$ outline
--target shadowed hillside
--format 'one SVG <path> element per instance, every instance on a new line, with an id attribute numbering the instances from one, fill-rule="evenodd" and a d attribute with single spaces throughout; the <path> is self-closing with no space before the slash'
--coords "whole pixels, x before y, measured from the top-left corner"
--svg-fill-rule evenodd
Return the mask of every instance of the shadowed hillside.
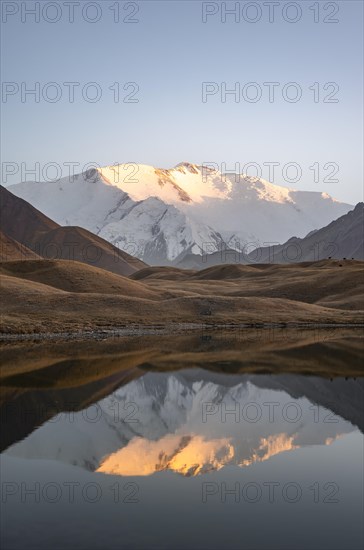
<path id="1" fill-rule="evenodd" d="M 0 231 L 0 261 L 16 260 L 20 260 L 41 259 L 38 255 L 31 250 L 25 246 L 21 244 L 7 235 Z"/>
<path id="2" fill-rule="evenodd" d="M 3 238 L 12 239 L 12 245 L 2 246 L 2 260 L 12 260 L 19 259 L 26 260 L 33 257 L 27 252 L 28 248 L 36 254 L 33 258 L 39 256 L 48 259 L 57 259 L 74 260 L 107 270 L 118 274 L 127 276 L 146 266 L 145 263 L 120 250 L 108 242 L 87 230 L 79 227 L 62 227 L 44 215 L 30 204 L 14 195 L 5 188 L 0 185 L 0 200 L 1 208 L 0 215 Z M 19 250 L 15 256 L 14 249 Z M 25 254 L 20 255 L 23 249 Z"/>
<path id="3" fill-rule="evenodd" d="M 286 264 L 298 263 L 306 261 L 317 261 L 330 258 L 335 259 L 347 259 L 364 260 L 364 204 L 361 202 L 352 210 L 320 229 L 311 231 L 308 235 L 303 238 L 292 237 L 283 244 L 272 244 L 268 246 L 255 248 L 252 252 L 245 252 L 244 248 L 240 251 L 231 249 L 227 246 L 212 254 L 199 255 L 188 253 L 176 263 L 177 267 L 198 270 L 218 265 L 241 264 L 281 263 Z"/>
<path id="4" fill-rule="evenodd" d="M 292 261 L 312 261 L 326 258 L 341 259 L 345 258 L 349 259 L 364 260 L 364 203 L 361 202 L 356 205 L 355 209 L 335 220 L 328 225 L 316 231 L 312 232 L 304 238 L 298 238 L 294 237 L 290 239 L 282 245 L 277 245 L 273 247 L 268 247 L 258 248 L 249 254 L 249 260 L 254 261 L 273 263 L 292 263 Z"/>

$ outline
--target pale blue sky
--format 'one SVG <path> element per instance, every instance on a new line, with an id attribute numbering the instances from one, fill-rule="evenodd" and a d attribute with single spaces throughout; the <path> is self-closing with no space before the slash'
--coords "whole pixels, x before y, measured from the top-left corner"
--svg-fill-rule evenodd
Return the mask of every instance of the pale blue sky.
<path id="1" fill-rule="evenodd" d="M 202 1 L 140 1 L 135 3 L 119 2 L 121 21 L 138 6 L 137 23 L 114 22 L 113 1 L 98 1 L 102 17 L 94 24 L 83 20 L 79 12 L 87 2 L 79 0 L 74 23 L 68 22 L 68 8 L 62 0 L 58 0 L 60 20 L 51 24 L 41 15 L 39 24 L 28 14 L 23 24 L 20 2 L 9 2 L 18 5 L 20 11 L 13 15 L 3 14 L 2 32 L 2 80 L 31 88 L 36 83 L 57 82 L 61 90 L 61 100 L 52 104 L 41 97 L 37 104 L 31 96 L 22 104 L 19 91 L 2 102 L 2 162 L 24 162 L 29 169 L 38 161 L 42 167 L 49 162 L 79 162 L 81 167 L 89 161 L 104 165 L 120 162 L 137 162 L 168 168 L 181 161 L 226 163 L 227 167 L 253 162 L 261 164 L 263 178 L 269 178 L 264 162 L 278 162 L 274 183 L 289 185 L 282 174 L 282 167 L 290 161 L 302 165 L 302 179 L 291 186 L 307 190 L 325 191 L 344 201 L 354 203 L 363 199 L 362 176 L 363 116 L 361 99 L 363 78 L 362 59 L 363 34 L 362 27 L 363 3 L 359 1 L 336 2 L 340 9 L 336 15 L 330 15 L 336 3 L 320 2 L 320 23 L 314 23 L 313 1 L 298 2 L 303 14 L 297 24 L 285 21 L 282 10 L 288 2 L 279 2 L 273 23 L 269 22 L 268 9 L 263 2 L 252 2 L 263 10 L 261 20 L 252 24 L 245 19 L 255 17 L 254 6 L 239 23 L 231 15 L 222 23 L 223 2 L 212 2 L 210 8 L 219 11 L 202 23 Z M 261 100 L 250 104 L 242 98 L 238 104 L 230 94 L 225 104 L 221 102 L 221 81 L 230 89 L 237 83 L 258 82 L 263 92 Z M 313 91 L 308 88 L 315 83 L 338 83 L 337 103 L 325 103 L 321 100 L 334 88 L 323 91 L 319 102 L 315 104 Z M 123 90 L 125 82 L 138 83 L 137 103 L 114 102 L 113 92 L 109 88 L 115 81 L 120 83 L 121 99 L 133 89 Z M 103 95 L 96 104 L 83 100 L 80 89 L 88 82 L 98 82 Z M 282 99 L 282 88 L 288 82 L 297 82 L 302 90 L 302 99 L 294 104 Z M 216 82 L 220 92 L 202 102 L 202 82 Z M 64 82 L 79 82 L 74 103 L 70 103 Z M 279 82 L 274 103 L 268 101 L 268 89 L 262 82 Z M 338 182 L 322 181 L 332 170 L 330 162 L 339 165 Z M 319 182 L 314 182 L 314 172 L 308 168 L 315 163 L 320 166 Z M 20 170 L 7 184 L 23 180 Z M 50 7 L 44 17 L 54 19 L 56 11 Z M 323 17 L 340 19 L 338 23 L 323 23 Z M 93 18 L 96 13 L 91 6 L 85 16 Z M 225 2 L 229 9 L 236 2 Z M 294 11 L 284 13 L 291 19 Z M 30 9 L 36 2 L 26 2 Z M 49 88 L 49 98 L 56 91 Z M 239 2 L 242 9 L 248 2 Z"/>

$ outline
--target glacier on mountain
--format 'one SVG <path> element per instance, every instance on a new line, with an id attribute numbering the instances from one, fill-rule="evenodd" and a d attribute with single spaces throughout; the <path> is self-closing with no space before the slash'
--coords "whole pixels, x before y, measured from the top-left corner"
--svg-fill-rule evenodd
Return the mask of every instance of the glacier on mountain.
<path id="1" fill-rule="evenodd" d="M 48 182 L 23 182 L 9 187 L 11 192 L 27 201 L 61 225 L 77 225 L 94 232 L 125 251 L 151 264 L 176 263 L 187 254 L 201 254 L 219 251 L 223 246 L 235 250 L 251 250 L 263 245 L 282 243 L 292 236 L 303 237 L 308 233 L 325 225 L 350 210 L 352 205 L 339 202 L 325 193 L 317 192 L 299 191 L 270 183 L 260 178 L 237 174 L 222 174 L 218 170 L 185 162 L 171 169 L 162 169 L 130 163 L 89 170 L 75 176 Z"/>

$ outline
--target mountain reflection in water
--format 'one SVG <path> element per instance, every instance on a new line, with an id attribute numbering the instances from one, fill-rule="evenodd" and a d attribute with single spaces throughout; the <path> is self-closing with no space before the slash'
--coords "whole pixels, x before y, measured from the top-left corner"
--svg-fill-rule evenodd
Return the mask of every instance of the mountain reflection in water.
<path id="1" fill-rule="evenodd" d="M 198 336 L 105 339 L 99 342 L 88 342 L 4 345 L 2 356 L 0 415 L 3 502 L 1 518 L 1 542 L 4 549 L 23 550 L 24 546 L 41 550 L 72 548 L 94 550 L 146 549 L 277 550 L 357 550 L 363 547 L 361 520 L 363 513 L 363 417 L 362 336 L 360 330 L 247 332 L 219 337 L 212 332 Z"/>
<path id="2" fill-rule="evenodd" d="M 311 445 L 329 445 L 338 438 L 358 430 L 355 424 L 360 417 L 360 401 L 355 412 L 355 391 L 358 395 L 363 381 L 339 379 L 331 380 L 293 375 L 231 375 L 212 373 L 199 369 L 190 369 L 171 373 L 148 373 L 120 387 L 105 398 L 78 412 L 61 413 L 37 429 L 25 439 L 10 447 L 7 452 L 11 455 L 26 458 L 47 458 L 105 473 L 129 476 L 149 475 L 162 470 L 171 470 L 186 476 L 199 475 L 231 465 L 242 467 L 267 460 L 273 456 Z M 341 402 L 345 391 L 352 393 L 350 406 L 342 403 L 339 416 L 330 410 L 330 405 Z"/>

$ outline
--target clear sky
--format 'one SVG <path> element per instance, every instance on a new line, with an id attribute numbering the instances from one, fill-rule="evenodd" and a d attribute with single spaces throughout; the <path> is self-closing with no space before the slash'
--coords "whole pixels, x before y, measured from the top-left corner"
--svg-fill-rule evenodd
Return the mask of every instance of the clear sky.
<path id="1" fill-rule="evenodd" d="M 81 169 L 88 162 L 104 165 L 126 162 L 143 163 L 168 168 L 184 160 L 199 164 L 208 162 L 225 163 L 227 169 L 256 162 L 263 178 L 269 179 L 267 162 L 278 162 L 273 182 L 306 190 L 325 191 L 342 200 L 353 203 L 363 200 L 362 126 L 363 42 L 363 5 L 362 1 L 322 2 L 304 1 L 293 3 L 279 2 L 269 7 L 266 2 L 240 2 L 160 1 L 118 2 L 108 0 L 93 2 L 80 0 L 74 4 L 74 23 L 70 22 L 70 2 L 57 0 L 53 2 L 39 1 L 39 22 L 23 8 L 34 9 L 36 2 L 2 2 L 2 78 L 3 82 L 2 117 L 2 152 L 3 174 L 12 170 L 9 163 L 25 163 L 14 176 L 2 179 L 7 184 L 36 177 L 23 173 L 39 162 L 41 169 L 48 163 L 57 162 L 67 176 L 67 162 L 79 162 Z M 283 168 L 289 162 L 301 165 L 302 175 L 296 183 L 290 183 L 296 176 L 295 168 Z M 37 81 L 40 91 L 38 98 L 21 93 L 36 86 Z M 228 10 L 238 6 L 240 15 L 227 15 L 224 23 L 224 3 Z M 206 89 L 214 93 L 202 98 L 203 82 L 214 82 Z M 65 82 L 79 82 L 74 88 L 74 102 L 70 103 L 70 87 Z M 221 94 L 225 83 L 227 90 L 235 87 L 239 96 Z M 274 97 L 270 103 L 268 82 L 276 82 Z M 99 101 L 91 101 L 100 90 L 102 95 Z M 249 101 L 260 92 L 262 97 L 256 102 Z M 55 177 L 51 167 L 45 179 Z M 303 96 L 295 102 L 291 101 L 299 92 Z M 114 101 L 119 87 L 119 101 Z M 86 86 L 95 81 L 98 86 Z M 58 86 L 47 86 L 52 81 Z"/>

